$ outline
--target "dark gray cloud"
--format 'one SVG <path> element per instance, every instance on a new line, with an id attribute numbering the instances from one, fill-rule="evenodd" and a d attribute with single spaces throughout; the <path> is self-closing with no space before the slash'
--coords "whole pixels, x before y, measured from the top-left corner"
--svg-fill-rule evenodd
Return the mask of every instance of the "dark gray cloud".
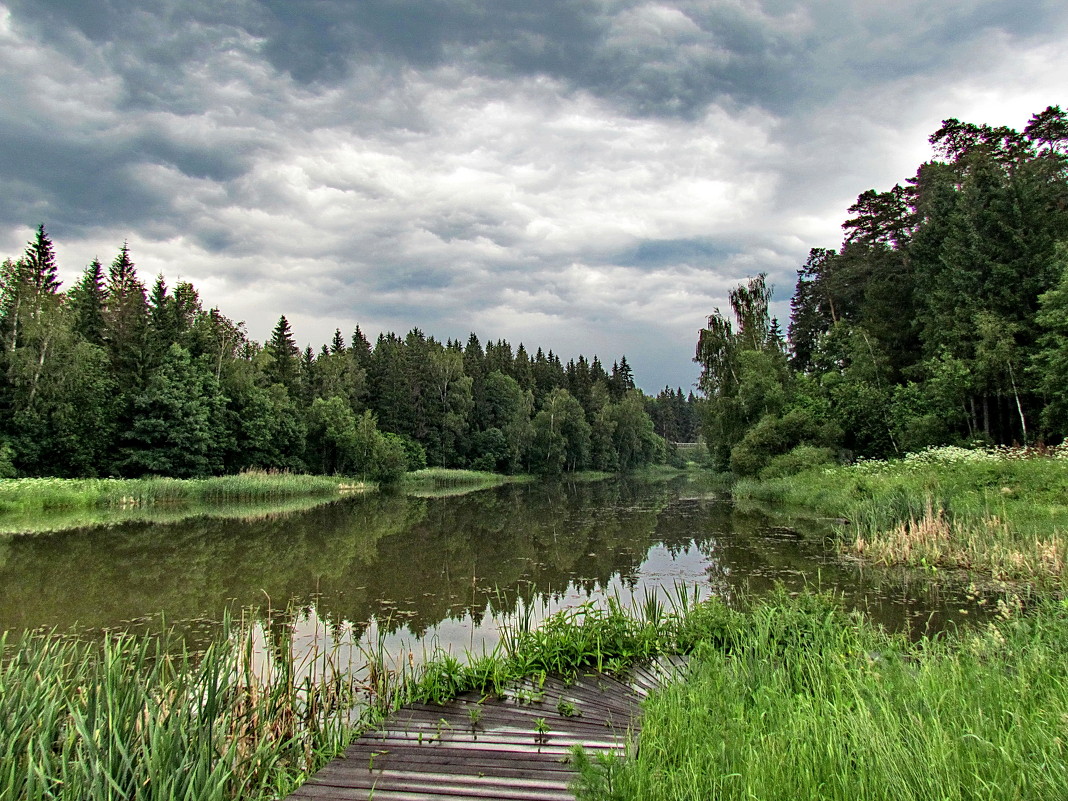
<path id="1" fill-rule="evenodd" d="M 735 282 L 765 270 L 777 285 L 776 308 L 783 315 L 795 270 L 810 246 L 837 246 L 844 209 L 859 192 L 903 180 L 927 154 L 924 139 L 948 115 L 1017 126 L 1062 93 L 1068 11 L 1052 1 L 956 0 L 886 4 L 784 0 L 602 0 L 501 0 L 491 3 L 468 0 L 166 0 L 148 5 L 138 0 L 0 0 L 0 244 L 19 250 L 35 224 L 44 221 L 59 244 L 68 275 L 129 239 L 143 272 L 193 280 L 207 301 L 248 322 L 253 336 L 263 339 L 282 312 L 305 341 L 324 342 L 336 327 L 405 330 L 414 324 L 442 338 L 476 332 L 554 349 L 566 357 L 584 349 L 610 360 L 625 352 L 647 388 L 691 384 L 695 331 Z"/>
<path id="2" fill-rule="evenodd" d="M 945 68 L 983 31 L 995 30 L 1022 43 L 1034 38 L 1053 40 L 1064 28 L 1062 5 L 1049 1 L 1010 4 L 999 0 L 960 0 L 938 4 L 903 2 L 883 7 L 847 2 L 712 2 L 693 0 L 660 4 L 634 0 L 593 4 L 579 0 L 502 0 L 492 3 L 456 0 L 318 0 L 311 2 L 236 0 L 223 3 L 183 0 L 147 5 L 134 0 L 83 3 L 72 0 L 16 0 L 10 4 L 17 22 L 45 41 L 76 48 L 75 34 L 103 51 L 102 56 L 124 77 L 129 103 L 182 105 L 181 75 L 207 50 L 225 46 L 237 32 L 252 37 L 272 68 L 302 84 L 329 86 L 347 82 L 358 65 L 383 62 L 394 69 L 431 69 L 452 63 L 493 76 L 546 75 L 619 104 L 633 114 L 698 116 L 711 102 L 757 105 L 779 112 L 826 99 L 842 86 L 858 80 L 886 80 Z"/>

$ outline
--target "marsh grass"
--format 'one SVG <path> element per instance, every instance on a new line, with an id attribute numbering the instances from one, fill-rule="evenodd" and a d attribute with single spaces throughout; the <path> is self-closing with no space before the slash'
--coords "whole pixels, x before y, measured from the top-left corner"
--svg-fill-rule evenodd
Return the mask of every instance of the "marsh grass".
<path id="1" fill-rule="evenodd" d="M 314 476 L 287 473 L 247 472 L 238 475 L 186 480 L 160 477 L 139 479 L 71 479 L 45 478 L 9 479 L 0 480 L 0 513 L 28 513 L 58 509 L 136 508 L 157 505 L 189 503 L 209 503 L 289 498 L 299 496 L 338 494 L 344 482 L 336 477 Z"/>
<path id="2" fill-rule="evenodd" d="M 279 643 L 267 669 L 255 655 L 253 627 L 225 624 L 222 635 L 201 654 L 193 654 L 166 636 L 108 634 L 100 643 L 41 633 L 0 636 L 0 799 L 65 799 L 87 801 L 102 799 L 219 799 L 278 797 L 295 788 L 308 772 L 345 747 L 352 735 L 340 712 L 352 704 L 357 692 L 350 678 L 329 652 L 313 654 L 318 669 L 311 673 L 293 659 L 288 643 Z"/>
<path id="3" fill-rule="evenodd" d="M 892 462 L 868 461 L 845 467 L 811 470 L 794 476 L 764 481 L 741 480 L 734 485 L 733 496 L 739 500 L 771 501 L 849 520 L 851 525 L 841 532 L 845 551 L 886 565 L 899 564 L 930 568 L 965 569 L 986 573 L 996 579 L 1063 586 L 1068 577 L 1068 461 L 1060 449 L 1043 451 L 1003 449 L 970 451 L 943 447 Z"/>
<path id="4" fill-rule="evenodd" d="M 534 477 L 527 475 L 506 475 L 490 472 L 459 469 L 435 468 L 427 468 L 407 473 L 402 480 L 402 488 L 405 493 L 419 497 L 447 497 L 464 494 L 508 483 L 522 483 L 532 481 Z"/>
<path id="5" fill-rule="evenodd" d="M 377 667 L 374 672 L 389 674 L 394 706 L 409 702 L 442 704 L 468 691 L 498 696 L 516 682 L 531 680 L 536 685 L 550 675 L 567 678 L 586 672 L 622 673 L 636 663 L 646 662 L 661 654 L 688 649 L 711 629 L 707 610 L 700 609 L 698 589 L 679 583 L 662 602 L 649 591 L 644 598 L 628 606 L 611 597 L 603 604 L 588 603 L 554 613 L 535 625 L 536 609 L 529 603 L 501 624 L 501 639 L 489 653 L 456 655 L 439 649 L 427 655 L 416 668 L 412 664 Z"/>
<path id="6" fill-rule="evenodd" d="M 1068 797 L 1068 611 L 1063 602 L 1045 601 L 1026 614 L 1009 613 L 985 627 L 913 642 L 880 630 L 858 614 L 845 614 L 833 600 L 811 594 L 792 599 L 781 593 L 746 612 L 719 617 L 722 637 L 696 647 L 688 678 L 653 695 L 643 711 L 640 749 L 624 759 L 592 760 L 580 753 L 580 799 L 758 799 L 790 801 L 806 798 L 852 801 L 909 801 L 913 799 L 1048 799 Z"/>
<path id="7" fill-rule="evenodd" d="M 333 496 L 311 495 L 247 500 L 225 500 L 213 503 L 196 501 L 176 502 L 138 506 L 116 506 L 85 508 L 55 508 L 44 510 L 0 513 L 0 534 L 49 534 L 79 528 L 137 522 L 168 524 L 195 517 L 249 521 L 306 510 L 335 500 Z"/>

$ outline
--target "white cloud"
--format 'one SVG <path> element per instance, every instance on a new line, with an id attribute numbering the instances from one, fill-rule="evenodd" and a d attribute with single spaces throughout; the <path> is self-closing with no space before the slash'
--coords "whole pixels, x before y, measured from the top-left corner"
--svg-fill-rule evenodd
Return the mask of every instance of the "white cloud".
<path id="1" fill-rule="evenodd" d="M 837 246 L 845 210 L 859 192 L 905 180 L 929 152 L 925 139 L 945 116 L 1019 126 L 1058 97 L 1068 60 L 1055 35 L 1068 16 L 1051 13 L 1047 31 L 1008 31 L 990 3 L 958 2 L 938 11 L 912 3 L 904 16 L 848 4 L 738 3 L 604 3 L 589 31 L 550 41 L 537 29 L 518 28 L 507 41 L 442 41 L 442 57 L 419 64 L 353 53 L 331 79 L 302 83 L 267 59 L 270 34 L 199 18 L 152 36 L 153 14 L 142 8 L 134 21 L 145 42 L 94 42 L 72 28 L 55 40 L 29 33 L 0 6 L 0 123 L 48 133 L 6 143 L 24 161 L 70 155 L 60 175 L 10 162 L 3 175 L 10 205 L 0 205 L 0 243 L 12 256 L 22 249 L 38 214 L 53 231 L 68 280 L 96 254 L 107 263 L 127 238 L 143 275 L 194 281 L 206 302 L 249 324 L 251 336 L 262 340 L 284 312 L 301 340 L 316 345 L 359 322 L 367 335 L 417 326 L 442 338 L 475 332 L 573 355 L 597 352 L 609 362 L 625 351 L 647 388 L 690 383 L 692 341 L 699 326 L 734 283 L 763 270 L 776 282 L 779 314 L 809 246 Z M 567 43 L 559 68 L 520 69 L 499 55 L 510 48 L 543 60 Z M 679 356 L 667 360 L 661 341 L 671 341 Z"/>

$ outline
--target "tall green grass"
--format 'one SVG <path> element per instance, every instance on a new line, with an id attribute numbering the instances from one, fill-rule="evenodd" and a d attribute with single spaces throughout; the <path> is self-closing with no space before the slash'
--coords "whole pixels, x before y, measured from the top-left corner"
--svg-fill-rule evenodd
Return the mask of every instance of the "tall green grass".
<path id="1" fill-rule="evenodd" d="M 74 801 L 272 798 L 294 789 L 312 769 L 345 747 L 352 735 L 340 712 L 352 705 L 357 690 L 329 653 L 316 654 L 316 672 L 294 661 L 287 643 L 277 643 L 270 671 L 257 666 L 252 628 L 226 626 L 221 637 L 203 653 L 194 655 L 166 637 L 107 635 L 101 643 L 42 634 L 0 637 L 0 799 L 58 799 Z"/>
<path id="2" fill-rule="evenodd" d="M 1006 449 L 968 451 L 957 448 L 943 448 L 912 455 L 902 460 L 861 462 L 851 466 L 811 470 L 793 476 L 761 481 L 740 479 L 731 490 L 735 499 L 776 502 L 851 521 L 841 532 L 848 551 L 880 563 L 975 570 L 1002 579 L 1063 586 L 1068 577 L 1068 459 L 1060 449 L 1051 453 Z"/>
<path id="3" fill-rule="evenodd" d="M 794 600 L 780 594 L 744 614 L 717 614 L 717 634 L 692 657 L 690 677 L 657 693 L 644 708 L 639 749 L 628 758 L 593 761 L 579 754 L 579 799 L 761 800 L 924 801 L 931 799 L 1068 799 L 1068 610 L 1063 602 L 1045 601 L 1026 615 L 1009 615 L 986 627 L 913 643 L 874 627 L 861 616 L 846 614 L 824 597 L 806 595 Z"/>
<path id="4" fill-rule="evenodd" d="M 515 616 L 502 622 L 500 642 L 489 653 L 456 655 L 439 649 L 429 654 L 416 666 L 411 663 L 390 663 L 383 650 L 369 654 L 372 680 L 380 698 L 387 698 L 392 706 L 412 701 L 444 703 L 464 692 L 473 691 L 499 695 L 510 683 L 552 675 L 570 677 L 583 672 L 623 672 L 636 663 L 647 661 L 661 654 L 685 651 L 711 630 L 707 611 L 700 611 L 698 590 L 679 583 L 663 602 L 650 590 L 641 601 L 629 607 L 612 597 L 603 606 L 591 602 L 556 612 L 535 625 L 535 608 L 527 603 Z"/>
<path id="5" fill-rule="evenodd" d="M 243 500 L 225 500 L 213 502 L 192 501 L 132 506 L 114 506 L 83 508 L 53 508 L 42 510 L 0 513 L 0 534 L 48 534 L 80 528 L 135 522 L 168 524 L 194 517 L 205 517 L 247 521 L 306 510 L 333 500 L 331 496 L 315 495 Z"/>
<path id="6" fill-rule="evenodd" d="M 344 485 L 337 477 L 313 476 L 285 473 L 247 472 L 238 475 L 186 480 L 159 477 L 140 479 L 75 479 L 37 478 L 0 480 L 0 513 L 24 513 L 57 509 L 123 508 L 140 507 L 169 503 L 275 499 L 309 495 L 337 494 L 340 490 L 355 488 L 355 484 Z"/>
<path id="7" fill-rule="evenodd" d="M 410 472 L 402 478 L 402 485 L 405 493 L 421 497 L 444 497 L 462 494 L 505 484 L 531 481 L 532 477 L 528 475 L 505 475 L 491 472 L 459 469 L 437 468 L 426 468 Z"/>

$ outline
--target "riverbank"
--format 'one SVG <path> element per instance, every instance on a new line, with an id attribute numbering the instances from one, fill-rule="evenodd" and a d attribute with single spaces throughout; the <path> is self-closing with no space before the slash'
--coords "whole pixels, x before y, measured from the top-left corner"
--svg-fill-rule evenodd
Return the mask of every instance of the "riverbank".
<path id="1" fill-rule="evenodd" d="M 849 801 L 918 801 L 930 799 L 1048 799 L 1068 797 L 1068 745 L 1064 736 L 1068 706 L 1068 606 L 1048 598 L 1026 612 L 1006 606 L 992 624 L 911 642 L 874 626 L 862 615 L 845 612 L 826 596 L 781 594 L 742 612 L 707 606 L 702 613 L 715 615 L 693 653 L 688 678 L 657 693 L 644 706 L 640 746 L 631 758 L 593 762 L 581 756 L 578 798 L 585 801 L 741 799 L 784 801 L 807 798 Z"/>
<path id="2" fill-rule="evenodd" d="M 593 763 L 582 758 L 578 797 L 587 801 L 634 799 L 788 799 L 805 798 L 902 801 L 934 798 L 1043 799 L 1068 797 L 1068 748 L 1064 735 L 1068 709 L 1068 600 L 1064 599 L 1068 490 L 1068 451 L 1063 447 L 1051 451 L 934 449 L 894 462 L 863 462 L 852 466 L 811 470 L 788 478 L 737 482 L 731 490 L 737 502 L 775 502 L 838 520 L 842 551 L 858 559 L 999 580 L 1007 590 L 990 622 L 912 641 L 886 632 L 858 613 L 846 613 L 825 597 L 782 593 L 721 618 L 721 636 L 709 636 L 695 648 L 688 678 L 651 697 L 644 710 L 640 748 L 632 758 Z"/>
<path id="3" fill-rule="evenodd" d="M 844 521 L 838 532 L 844 553 L 881 565 L 904 565 L 930 570 L 963 570 L 988 578 L 1063 593 L 1068 579 L 1068 447 L 1044 450 L 1007 449 L 969 450 L 949 447 L 929 450 L 894 461 L 861 461 L 854 465 L 810 470 L 788 477 L 765 480 L 739 480 L 731 489 L 736 502 L 772 502 Z"/>
<path id="4" fill-rule="evenodd" d="M 151 478 L 139 479 L 81 479 L 33 478 L 0 480 L 0 534 L 44 534 L 86 526 L 132 522 L 171 522 L 192 516 L 246 518 L 275 513 L 297 511 L 346 495 L 380 490 L 379 484 L 350 477 L 250 471 L 238 475 L 196 479 Z M 428 469 L 406 474 L 398 484 L 402 491 L 420 497 L 437 497 L 466 493 L 504 484 L 534 480 L 529 476 L 509 476 L 465 470 Z"/>
<path id="5" fill-rule="evenodd" d="M 50 533 L 79 527 L 135 521 L 170 522 L 191 516 L 232 517 L 246 518 L 274 512 L 296 511 L 343 495 L 381 490 L 382 486 L 359 478 L 251 471 L 237 475 L 198 479 L 147 478 L 143 479 L 82 479 L 32 478 L 0 480 L 0 535 Z M 510 475 L 461 469 L 428 468 L 405 474 L 394 487 L 414 497 L 428 498 L 456 496 L 507 484 L 528 483 L 539 479 L 529 474 Z M 617 474 L 587 471 L 563 476 L 565 481 L 583 483 L 610 479 Z M 674 468 L 648 468 L 633 475 L 648 480 L 681 474 Z"/>
<path id="6" fill-rule="evenodd" d="M 247 500 L 243 499 L 208 502 L 188 500 L 134 506 L 66 507 L 52 508 L 45 510 L 0 513 L 0 535 L 38 535 L 58 533 L 75 529 L 135 523 L 173 524 L 191 518 L 204 518 L 241 521 L 264 520 L 283 515 L 305 511 L 337 499 L 336 495 L 312 494 Z"/>
<path id="7" fill-rule="evenodd" d="M 0 798 L 51 798 L 73 801 L 136 797 L 145 801 L 175 799 L 271 799 L 285 796 L 330 758 L 339 754 L 360 731 L 400 704 L 413 701 L 443 702 L 470 688 L 492 693 L 520 677 L 617 668 L 675 646 L 684 628 L 684 619 L 650 600 L 641 614 L 631 614 L 614 603 L 603 609 L 590 604 L 554 615 L 539 628 L 530 628 L 528 616 L 518 615 L 501 644 L 491 653 L 459 659 L 442 651 L 419 667 L 385 653 L 381 641 L 360 656 L 368 665 L 358 676 L 350 673 L 348 650 L 317 650 L 297 660 L 289 628 L 227 623 L 203 652 L 194 654 L 171 635 L 105 634 L 100 642 L 47 632 L 0 636 Z M 266 655 L 257 655 L 261 640 L 268 640 Z"/>
<path id="8" fill-rule="evenodd" d="M 633 799 L 853 799 L 1004 798 L 1039 799 L 1068 797 L 1068 747 L 1061 736 L 1068 709 L 1068 603 L 1047 599 L 1027 608 L 1005 605 L 991 624 L 912 641 L 879 628 L 826 595 L 780 593 L 738 608 L 716 597 L 697 604 L 683 592 L 666 605 L 651 595 L 633 609 L 589 604 L 556 614 L 536 627 L 520 612 L 493 653 L 462 658 L 441 651 L 417 668 L 383 651 L 364 654 L 371 669 L 357 681 L 335 653 L 317 653 L 296 664 L 285 630 L 272 630 L 268 672 L 252 655 L 260 631 L 254 626 L 229 627 L 200 655 L 191 655 L 178 643 L 145 635 L 108 635 L 101 644 L 40 634 L 0 638 L 0 762 L 0 798 L 104 799 L 119 795 L 139 798 L 267 799 L 285 796 L 356 737 L 346 710 L 359 702 L 365 727 L 402 702 L 445 702 L 468 689 L 491 695 L 516 678 L 619 671 L 663 653 L 691 653 L 688 677 L 649 698 L 643 713 L 641 747 L 632 758 L 593 762 L 576 754 L 578 798 L 593 801 Z"/>

